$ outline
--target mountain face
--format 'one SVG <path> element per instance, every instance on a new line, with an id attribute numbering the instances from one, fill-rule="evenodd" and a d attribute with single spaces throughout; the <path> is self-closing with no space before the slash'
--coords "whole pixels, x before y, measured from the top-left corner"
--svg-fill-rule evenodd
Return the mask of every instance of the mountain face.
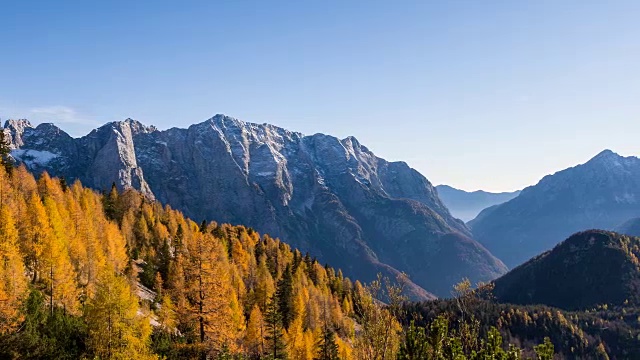
<path id="1" fill-rule="evenodd" d="M 640 217 L 636 218 L 634 218 L 627 221 L 618 226 L 614 229 L 616 232 L 630 236 L 639 236 L 640 238 Z"/>
<path id="2" fill-rule="evenodd" d="M 510 267 L 517 266 L 529 258 L 553 247 L 557 241 L 579 231 L 595 228 L 611 230 L 622 223 L 640 214 L 640 159 L 633 157 L 622 157 L 606 149 L 586 163 L 556 173 L 545 177 L 537 184 L 523 190 L 519 196 L 503 204 L 489 208 L 480 213 L 477 218 L 470 222 L 474 237 Z"/>
<path id="3" fill-rule="evenodd" d="M 321 134 L 307 136 L 270 125 L 246 123 L 223 115 L 218 115 L 206 121 L 183 129 L 158 130 L 130 119 L 107 124 L 76 140 L 53 125 L 41 124 L 34 128 L 25 121 L 7 121 L 4 132 L 11 140 L 13 156 L 35 172 L 45 171 L 68 180 L 79 179 L 86 185 L 98 189 L 109 189 L 114 181 L 119 188 L 136 188 L 147 195 L 186 213 L 189 217 L 250 226 L 261 232 L 271 234 L 340 268 L 351 277 L 369 281 L 379 272 L 392 277 L 404 272 L 410 276 L 413 297 L 430 298 L 424 288 L 438 295 L 449 295 L 451 287 L 463 277 L 476 281 L 491 280 L 506 272 L 506 267 L 472 238 L 465 224 L 451 215 L 427 179 L 403 162 L 389 162 L 377 157 L 353 137 L 343 139 Z"/>
<path id="4" fill-rule="evenodd" d="M 640 263 L 637 258 L 640 254 L 640 238 L 599 230 L 590 230 L 575 234 L 551 250 L 540 255 L 521 265 L 495 281 L 494 294 L 498 301 L 526 305 L 541 304 L 571 310 L 592 308 L 600 304 L 623 305 L 626 301 L 632 305 L 640 305 Z"/>
<path id="5" fill-rule="evenodd" d="M 461 190 L 445 185 L 437 185 L 436 189 L 439 196 L 442 201 L 450 211 L 452 215 L 466 222 L 475 218 L 483 209 L 506 202 L 518 196 L 521 191 L 496 193 L 486 192 L 481 190 L 472 192 Z"/>

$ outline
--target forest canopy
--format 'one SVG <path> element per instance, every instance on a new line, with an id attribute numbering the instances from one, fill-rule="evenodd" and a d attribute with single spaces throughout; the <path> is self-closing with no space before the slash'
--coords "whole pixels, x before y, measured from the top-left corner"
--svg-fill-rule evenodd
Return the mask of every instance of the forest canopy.
<path id="1" fill-rule="evenodd" d="M 282 242 L 245 227 L 205 221 L 198 223 L 184 217 L 180 212 L 150 200 L 133 190 L 119 192 L 114 185 L 110 191 L 101 193 L 85 188 L 77 181 L 69 186 L 64 179 L 51 178 L 45 172 L 37 179 L 23 167 L 0 169 L 0 358 L 195 359 L 211 358 L 228 359 L 408 359 L 481 358 L 479 354 L 495 354 L 496 358 L 520 358 L 520 350 L 503 343 L 498 333 L 461 332 L 459 325 L 449 327 L 449 319 L 442 317 L 423 327 L 404 322 L 400 311 L 405 300 L 398 282 L 379 280 L 367 285 L 345 278 L 341 272 L 319 262 Z M 476 336 L 476 345 L 459 347 L 461 336 Z"/>

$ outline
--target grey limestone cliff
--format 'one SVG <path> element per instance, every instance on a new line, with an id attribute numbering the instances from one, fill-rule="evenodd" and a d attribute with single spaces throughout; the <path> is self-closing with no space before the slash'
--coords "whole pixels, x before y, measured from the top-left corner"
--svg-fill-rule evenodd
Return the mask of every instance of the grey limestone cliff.
<path id="1" fill-rule="evenodd" d="M 96 189 L 108 189 L 114 181 L 119 188 L 134 188 L 199 220 L 203 219 L 247 225 L 281 239 L 343 270 L 348 276 L 367 281 L 375 277 L 378 271 L 391 277 L 406 271 L 412 281 L 410 292 L 418 299 L 432 296 L 423 289 L 438 295 L 448 296 L 452 285 L 466 276 L 473 281 L 488 281 L 504 273 L 507 268 L 473 239 L 466 225 L 452 216 L 440 200 L 434 188 L 426 178 L 403 162 L 389 162 L 377 157 L 353 137 L 341 139 L 321 134 L 306 136 L 271 125 L 247 123 L 221 114 L 186 129 L 173 128 L 161 132 L 131 119 L 107 124 L 76 140 L 50 124 L 42 124 L 34 128 L 29 123 L 8 121 L 4 131 L 11 136 L 14 157 L 36 172 L 47 171 L 53 175 L 76 179 Z"/>

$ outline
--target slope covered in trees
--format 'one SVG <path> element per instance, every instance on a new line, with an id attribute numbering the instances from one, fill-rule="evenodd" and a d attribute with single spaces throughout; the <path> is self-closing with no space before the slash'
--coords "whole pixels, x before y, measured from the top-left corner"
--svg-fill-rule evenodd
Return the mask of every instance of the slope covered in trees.
<path id="1" fill-rule="evenodd" d="M 551 250 L 537 256 L 490 284 L 472 290 L 468 282 L 450 299 L 410 304 L 405 307 L 405 323 L 414 318 L 421 319 L 416 324 L 435 322 L 445 313 L 453 324 L 468 318 L 478 319 L 474 326 L 479 334 L 492 334 L 491 325 L 495 326 L 507 342 L 529 349 L 549 336 L 560 358 L 617 359 L 640 359 L 640 287 L 640 239 L 602 230 L 590 230 L 574 234 Z"/>
<path id="2" fill-rule="evenodd" d="M 173 358 L 189 357 L 222 352 L 260 356 L 279 351 L 290 352 L 294 358 L 312 358 L 316 351 L 316 343 L 322 332 L 330 332 L 332 341 L 342 358 L 351 358 L 352 346 L 346 340 L 354 335 L 353 304 L 352 294 L 362 285 L 352 283 L 341 274 L 265 235 L 261 237 L 251 229 L 211 223 L 196 224 L 176 211 L 148 200 L 134 190 L 119 194 L 115 190 L 104 197 L 83 187 L 77 182 L 69 187 L 64 182 L 44 174 L 37 180 L 22 167 L 8 173 L 0 171 L 0 253 L 3 258 L 0 269 L 0 357 L 43 357 L 154 358 L 154 352 Z M 150 288 L 157 294 L 149 298 L 135 296 L 143 294 L 143 286 Z M 67 327 L 64 332 L 54 330 L 58 327 Z"/>
<path id="3" fill-rule="evenodd" d="M 638 317 L 640 313 L 637 308 L 628 307 L 615 309 L 600 307 L 586 311 L 568 311 L 541 305 L 524 305 L 502 304 L 487 298 L 482 298 L 467 302 L 456 299 L 449 299 L 409 304 L 406 309 L 405 323 L 416 317 L 415 325 L 429 327 L 440 322 L 443 316 L 450 331 L 464 334 L 471 332 L 474 336 L 459 336 L 474 345 L 480 337 L 491 338 L 500 335 L 504 342 L 523 348 L 522 356 L 532 356 L 538 344 L 545 344 L 545 338 L 549 338 L 549 343 L 554 345 L 555 359 L 640 359 L 640 345 L 638 325 Z"/>
<path id="4" fill-rule="evenodd" d="M 478 354 L 518 359 L 520 351 L 505 344 L 494 335 L 479 335 L 475 347 L 457 348 L 462 332 L 443 330 L 445 318 L 439 319 L 429 328 L 401 326 L 402 288 L 380 279 L 367 286 L 351 281 L 335 270 L 267 235 L 261 236 L 250 228 L 205 222 L 197 224 L 171 208 L 150 200 L 134 190 L 119 193 L 114 189 L 104 196 L 85 188 L 78 181 L 69 187 L 63 179 L 50 178 L 45 172 L 37 181 L 24 167 L 6 170 L 2 166 L 0 175 L 0 358 L 17 359 L 158 359 L 344 359 L 439 359 L 448 355 L 479 360 Z"/>
<path id="5" fill-rule="evenodd" d="M 527 305 L 542 304 L 569 310 L 578 310 L 592 308 L 604 304 L 616 306 L 627 305 L 640 306 L 640 263 L 637 258 L 640 254 L 640 239 L 602 230 L 592 230 L 574 234 L 551 250 L 534 258 L 495 281 L 495 297 L 501 302 Z"/>
<path id="6" fill-rule="evenodd" d="M 77 358 L 87 353 L 103 358 L 153 358 L 149 348 L 151 328 L 148 315 L 140 314 L 137 297 L 132 293 L 131 278 L 126 271 L 130 268 L 126 248 L 126 240 L 115 223 L 107 220 L 102 212 L 101 197 L 77 183 L 70 187 L 63 183 L 44 174 L 37 182 L 23 167 L 7 172 L 3 169 L 0 173 L 0 254 L 3 259 L 0 268 L 0 357 L 53 358 Z"/>

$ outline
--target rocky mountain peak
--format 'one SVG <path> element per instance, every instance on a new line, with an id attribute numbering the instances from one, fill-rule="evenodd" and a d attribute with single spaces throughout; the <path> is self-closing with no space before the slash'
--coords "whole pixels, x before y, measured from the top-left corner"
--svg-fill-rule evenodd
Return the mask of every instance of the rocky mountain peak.
<path id="1" fill-rule="evenodd" d="M 526 188 L 519 196 L 508 202 L 486 210 L 472 224 L 474 236 L 509 265 L 517 265 L 528 258 L 555 245 L 557 241 L 581 230 L 592 228 L 611 230 L 625 221 L 640 214 L 640 159 L 632 156 L 624 157 L 606 149 L 585 163 L 545 176 L 538 184 Z"/>
<path id="2" fill-rule="evenodd" d="M 324 134 L 307 136 L 274 125 L 250 123 L 219 114 L 203 122 L 184 129 L 175 128 L 159 131 L 132 119 L 106 124 L 82 138 L 57 141 L 55 146 L 46 141 L 32 137 L 19 146 L 24 155 L 40 155 L 29 150 L 48 151 L 55 155 L 55 161 L 41 163 L 37 170 L 76 179 L 93 188 L 108 190 L 114 181 L 119 188 L 134 188 L 197 219 L 215 220 L 222 223 L 242 224 L 277 237 L 317 256 L 321 261 L 334 264 L 353 277 L 369 282 L 379 272 L 394 278 L 401 272 L 409 273 L 412 281 L 411 292 L 417 299 L 431 296 L 423 289 L 447 296 L 452 286 L 466 276 L 474 282 L 491 280 L 506 271 L 506 267 L 470 237 L 469 229 L 450 214 L 427 179 L 404 163 L 387 161 L 378 157 L 352 136 L 343 140 Z M 23 156 L 25 164 L 31 158 Z"/>
<path id="3" fill-rule="evenodd" d="M 113 131 L 121 133 L 124 131 L 134 133 L 136 134 L 141 133 L 147 133 L 157 131 L 157 128 L 154 126 L 148 126 L 144 124 L 137 120 L 130 118 L 120 121 L 114 121 L 106 124 L 93 131 L 102 131 L 111 132 Z"/>
<path id="4" fill-rule="evenodd" d="M 42 123 L 33 128 L 27 128 L 22 135 L 22 140 L 23 144 L 19 147 L 35 150 L 43 150 L 52 152 L 56 154 L 63 152 L 71 146 L 72 147 L 73 140 L 72 137 L 55 125 L 51 123 Z"/>
<path id="5" fill-rule="evenodd" d="M 22 131 L 26 128 L 30 128 L 33 127 L 29 120 L 25 119 L 9 119 L 5 121 L 4 128 L 13 129 L 11 130 L 18 131 Z"/>
<path id="6" fill-rule="evenodd" d="M 220 128 L 225 128 L 229 126 L 239 128 L 245 127 L 246 123 L 238 119 L 222 114 L 217 114 L 212 117 L 206 121 Z"/>
<path id="7" fill-rule="evenodd" d="M 245 139 L 269 144 L 280 143 L 287 140 L 295 140 L 304 137 L 302 133 L 295 132 L 270 124 L 262 124 L 247 122 L 222 114 L 217 114 L 205 122 L 197 125 L 201 126 L 206 124 L 224 136 L 234 139 L 244 138 Z"/>
<path id="8" fill-rule="evenodd" d="M 609 168 L 623 167 L 631 161 L 638 159 L 634 157 L 625 157 L 618 154 L 610 150 L 606 149 L 599 153 L 583 165 L 592 166 L 605 166 Z"/>
<path id="9" fill-rule="evenodd" d="M 590 160 L 606 159 L 617 158 L 621 157 L 621 156 L 609 149 L 605 149 L 599 153 Z"/>
<path id="10" fill-rule="evenodd" d="M 34 136 L 57 136 L 61 134 L 67 135 L 66 132 L 65 132 L 58 127 L 52 123 L 41 123 L 35 127 L 34 131 L 28 133 Z"/>
<path id="11" fill-rule="evenodd" d="M 139 121 L 130 118 L 126 118 L 122 123 L 122 125 L 126 125 L 129 126 L 134 133 L 147 133 L 155 131 L 157 131 L 156 127 L 152 125 L 149 126 L 145 125 Z"/>
<path id="12" fill-rule="evenodd" d="M 5 135 L 8 135 L 9 140 L 13 147 L 20 146 L 23 144 L 22 136 L 25 130 L 28 129 L 33 128 L 32 124 L 26 119 L 10 119 L 5 121 L 4 128 Z"/>

